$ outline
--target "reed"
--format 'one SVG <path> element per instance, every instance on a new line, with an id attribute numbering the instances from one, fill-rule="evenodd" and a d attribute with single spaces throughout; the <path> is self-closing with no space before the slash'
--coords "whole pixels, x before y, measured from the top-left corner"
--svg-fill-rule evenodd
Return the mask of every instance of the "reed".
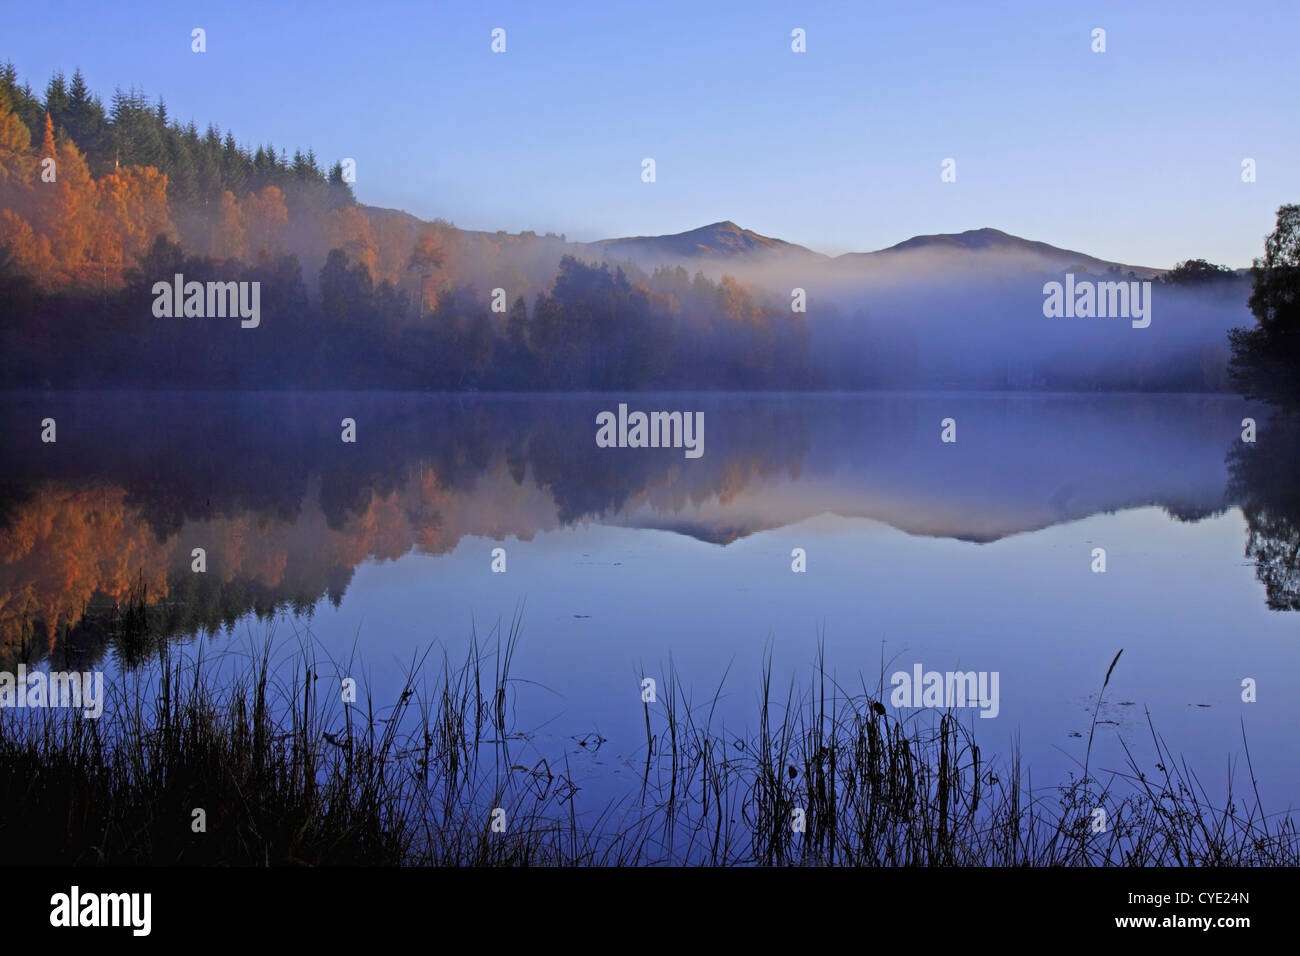
<path id="1" fill-rule="evenodd" d="M 955 712 L 892 713 L 883 703 L 884 674 L 848 689 L 835 680 L 820 648 L 810 681 L 775 689 L 770 656 L 761 665 L 753 718 L 737 730 L 718 718 L 726 676 L 705 700 L 692 699 L 671 664 L 658 682 L 659 700 L 645 709 L 645 735 L 620 756 L 641 778 L 624 793 L 597 804 L 574 783 L 566 752 L 539 752 L 529 733 L 515 725 L 518 679 L 510 672 L 522 624 L 518 616 L 482 641 L 475 632 L 461 661 L 426 651 L 411 658 L 398 698 L 382 708 L 365 692 L 350 705 L 337 692 L 341 675 L 361 673 L 356 657 L 336 662 L 309 636 L 279 643 L 272 634 L 240 651 L 206 656 L 202 646 L 150 642 L 137 622 L 131 639 L 153 655 L 114 684 L 100 720 L 63 710 L 0 710 L 0 864 L 149 865 L 423 865 L 456 866 L 594 865 L 1107 866 L 1298 865 L 1300 844 L 1293 818 L 1263 813 L 1243 732 L 1250 789 L 1239 795 L 1229 774 L 1227 799 L 1218 803 L 1151 726 L 1159 776 L 1147 773 L 1127 743 L 1128 768 L 1100 782 L 1091 775 L 1093 725 L 1079 778 L 1038 790 L 1023 778 L 1018 744 L 1001 759 L 989 759 Z M 1097 809 L 1105 810 L 1106 829 L 1091 825 Z M 206 816 L 205 832 L 195 832 L 196 809 Z"/>

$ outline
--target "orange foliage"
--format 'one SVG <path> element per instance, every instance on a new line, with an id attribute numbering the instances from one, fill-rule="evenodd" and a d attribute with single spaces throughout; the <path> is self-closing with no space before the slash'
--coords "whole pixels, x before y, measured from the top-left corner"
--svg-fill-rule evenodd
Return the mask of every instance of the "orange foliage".
<path id="1" fill-rule="evenodd" d="M 275 186 L 266 186 L 256 194 L 250 193 L 242 203 L 244 225 L 247 244 L 246 251 L 251 254 L 274 253 L 280 249 L 288 221 L 287 208 L 283 192 Z"/>
<path id="2" fill-rule="evenodd" d="M 723 297 L 723 311 L 726 316 L 736 322 L 761 322 L 761 310 L 755 304 L 754 298 L 748 290 L 740 285 L 731 275 L 724 275 L 719 286 Z"/>
<path id="3" fill-rule="evenodd" d="M 19 509 L 10 525 L 0 532 L 0 560 L 5 588 L 0 594 L 0 636 L 17 633 L 23 620 L 44 628 L 50 640 L 62 626 L 76 623 L 88 602 L 98 593 L 118 602 L 127 598 L 133 587 L 143 583 L 152 595 L 166 597 L 166 546 L 159 543 L 136 508 L 127 505 L 123 488 L 106 486 L 75 488 L 47 484 Z"/>
<path id="4" fill-rule="evenodd" d="M 445 251 L 431 231 L 423 231 L 418 237 L 407 266 L 418 276 L 421 316 L 425 309 L 426 303 L 431 306 L 436 297 L 436 270 L 445 262 Z"/>
<path id="5" fill-rule="evenodd" d="M 38 286 L 51 290 L 62 287 L 120 288 L 125 272 L 148 251 L 158 234 L 177 238 L 167 199 L 168 177 L 153 167 L 119 167 L 95 181 L 79 148 L 64 134 L 57 135 L 51 116 L 47 113 L 40 148 L 33 149 L 28 129 L 7 101 L 0 101 L 0 242 L 10 247 L 12 259 Z M 350 205 L 332 210 L 310 225 L 323 249 L 342 248 L 352 262 L 365 264 L 376 283 L 386 280 L 396 286 L 419 286 L 425 310 L 456 280 L 464 254 L 463 239 L 450 224 L 436 222 L 424 228 L 418 240 L 410 222 L 395 214 L 373 218 L 359 207 Z M 225 190 L 211 222 L 205 252 L 218 260 L 268 258 L 284 251 L 289 229 L 287 196 L 273 185 L 242 197 Z M 53 182 L 42 176 L 41 160 L 53 160 Z"/>
<path id="6" fill-rule="evenodd" d="M 84 157 L 71 140 L 64 137 L 57 142 L 57 174 L 55 183 L 38 183 L 35 188 L 52 191 L 54 197 L 48 231 L 52 250 L 58 266 L 72 282 L 89 284 L 91 274 L 90 262 L 98 231 L 96 222 L 97 190 Z"/>
<path id="7" fill-rule="evenodd" d="M 30 135 L 26 126 L 12 110 L 4 99 L 0 97 L 0 201 L 9 201 L 11 196 L 16 196 L 32 182 L 36 165 L 35 159 L 31 151 Z"/>
<path id="8" fill-rule="evenodd" d="M 152 167 L 131 167 L 116 170 L 99 180 L 100 239 L 95 258 L 119 270 L 132 264 L 146 253 L 149 246 L 159 234 L 172 235 L 174 231 L 168 212 L 166 196 L 167 177 Z"/>
<path id="9" fill-rule="evenodd" d="M 0 210 L 0 246 L 6 246 L 17 265 L 23 272 L 37 280 L 38 284 L 43 284 L 53 272 L 54 263 L 48 240 L 42 236 L 37 236 L 28 222 L 11 209 Z"/>
<path id="10" fill-rule="evenodd" d="M 356 206 L 349 205 L 329 212 L 326 222 L 326 233 L 329 249 L 342 248 L 353 263 L 363 263 L 374 277 L 376 270 L 378 248 L 369 219 L 363 211 Z"/>
<path id="11" fill-rule="evenodd" d="M 394 285 L 400 285 L 407 274 L 407 256 L 412 246 L 413 232 L 411 225 L 396 216 L 388 215 L 369 220 L 376 243 L 376 264 L 374 274 L 376 282 L 387 280 Z"/>
<path id="12" fill-rule="evenodd" d="M 231 191 L 225 190 L 222 195 L 218 219 L 214 226 L 211 251 L 214 256 L 221 259 L 238 259 L 243 256 L 245 247 L 245 232 L 243 211 L 239 202 Z"/>

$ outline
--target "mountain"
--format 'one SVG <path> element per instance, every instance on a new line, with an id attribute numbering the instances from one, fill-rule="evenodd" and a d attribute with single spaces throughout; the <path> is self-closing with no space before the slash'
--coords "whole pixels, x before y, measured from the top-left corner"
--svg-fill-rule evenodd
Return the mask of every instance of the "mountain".
<path id="1" fill-rule="evenodd" d="M 870 262 L 897 263 L 922 257 L 930 259 L 962 260 L 970 264 L 993 261 L 1018 264 L 1040 271 L 1057 271 L 1080 266 L 1093 273 L 1103 273 L 1115 268 L 1126 274 L 1131 271 L 1140 278 L 1150 278 L 1161 273 L 1160 269 L 1116 263 L 1083 253 L 1012 235 L 997 229 L 987 227 L 955 234 L 940 234 L 916 236 L 884 249 L 866 253 L 850 253 L 837 257 L 836 263 L 853 267 Z"/>
<path id="2" fill-rule="evenodd" d="M 919 266 L 942 263 L 946 267 L 1044 272 L 1057 272 L 1071 268 L 1099 275 L 1116 269 L 1123 273 L 1132 272 L 1140 278 L 1151 278 L 1164 270 L 1109 261 L 1094 256 L 1015 236 L 991 227 L 950 234 L 920 235 L 883 249 L 861 253 L 849 253 L 833 258 L 793 243 L 762 235 L 727 220 L 677 234 L 606 239 L 580 245 L 610 260 L 631 259 L 644 266 L 687 262 L 701 268 L 787 265 L 802 266 L 827 266 L 835 274 L 905 269 L 913 263 Z"/>
<path id="3" fill-rule="evenodd" d="M 586 245 L 612 259 L 630 258 L 639 263 L 657 264 L 699 259 L 738 261 L 749 264 L 756 264 L 773 259 L 788 261 L 803 260 L 828 260 L 826 256 L 795 244 L 755 233 L 728 220 L 715 223 L 682 233 L 659 236 L 643 236 L 600 240 Z"/>
<path id="4" fill-rule="evenodd" d="M 1113 270 L 1147 279 L 1163 273 L 1163 269 L 1119 263 L 986 227 L 965 232 L 916 236 L 883 249 L 830 257 L 800 245 L 757 233 L 726 220 L 676 234 L 611 238 L 586 242 L 567 241 L 560 236 L 455 229 L 468 247 L 494 246 L 508 258 L 519 256 L 529 261 L 528 274 L 545 284 L 565 253 L 585 260 L 632 261 L 649 271 L 661 265 L 685 265 L 690 271 L 701 270 L 716 277 L 726 272 L 761 281 L 785 266 L 837 281 L 908 276 L 1010 273 L 1057 273 L 1069 269 L 1103 275 Z M 362 206 L 372 220 L 397 224 L 412 242 L 416 231 L 429 224 L 398 210 Z"/>

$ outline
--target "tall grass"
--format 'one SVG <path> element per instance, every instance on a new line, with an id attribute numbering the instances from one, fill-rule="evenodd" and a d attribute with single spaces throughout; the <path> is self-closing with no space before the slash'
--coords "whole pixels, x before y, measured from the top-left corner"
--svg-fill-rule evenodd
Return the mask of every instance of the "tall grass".
<path id="1" fill-rule="evenodd" d="M 645 706 L 645 739 L 626 758 L 641 778 L 625 793 L 597 805 L 575 785 L 564 752 L 538 755 L 516 721 L 511 665 L 520 634 L 518 617 L 483 643 L 473 634 L 464 660 L 413 658 L 398 698 L 380 710 L 364 692 L 354 704 L 341 700 L 339 676 L 360 672 L 355 657 L 341 666 L 310 639 L 286 646 L 271 638 L 241 654 L 205 658 L 200 647 L 157 646 L 151 661 L 116 681 L 99 721 L 65 710 L 0 710 L 0 864 L 377 865 L 705 865 L 1004 866 L 1297 865 L 1300 845 L 1293 820 L 1266 817 L 1253 787 L 1216 805 L 1191 769 L 1151 730 L 1160 776 L 1146 774 L 1127 744 L 1128 768 L 1103 782 L 1091 776 L 1091 734 L 1080 777 L 1037 791 L 1023 778 L 1018 746 L 1003 760 L 989 760 L 954 712 L 893 713 L 883 704 L 882 681 L 848 690 L 834 680 L 820 654 L 808 685 L 774 689 L 770 658 L 762 666 L 753 721 L 737 732 L 717 718 L 722 685 L 702 703 L 691 700 L 670 664 L 656 704 Z"/>

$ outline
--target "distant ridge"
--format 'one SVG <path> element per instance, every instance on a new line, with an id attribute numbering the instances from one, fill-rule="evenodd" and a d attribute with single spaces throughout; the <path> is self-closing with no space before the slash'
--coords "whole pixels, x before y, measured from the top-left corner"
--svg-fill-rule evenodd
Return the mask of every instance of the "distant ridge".
<path id="1" fill-rule="evenodd" d="M 802 257 L 825 260 L 829 258 L 799 245 L 762 235 L 741 227 L 729 219 L 677 234 L 657 236 L 642 236 L 601 240 L 588 244 L 616 257 L 630 255 L 638 259 L 659 256 L 667 260 L 700 259 L 735 259 L 759 261 L 772 257 Z"/>
<path id="2" fill-rule="evenodd" d="M 1131 271 L 1144 278 L 1159 274 L 1162 270 L 1150 267 L 1129 265 L 1106 260 L 1080 252 L 1059 247 L 1039 241 L 1025 239 L 991 227 L 986 227 L 962 232 L 916 236 L 886 248 L 868 253 L 849 253 L 836 258 L 840 261 L 880 256 L 885 257 L 920 251 L 938 251 L 956 253 L 988 253 L 1031 257 L 1040 261 L 1065 267 L 1073 265 L 1087 266 L 1091 271 L 1103 272 L 1115 266 L 1125 273 Z"/>
<path id="3" fill-rule="evenodd" d="M 1051 272 L 1077 267 L 1099 274 L 1113 270 L 1147 279 L 1163 273 L 1165 269 L 1126 264 L 1024 238 L 990 227 L 951 233 L 918 235 L 877 251 L 846 253 L 833 258 L 800 245 L 749 230 L 728 219 L 679 233 L 662 235 L 621 237 L 585 242 L 564 242 L 558 237 L 546 237 L 555 244 L 556 255 L 563 253 L 614 260 L 629 259 L 647 267 L 692 261 L 700 266 L 758 266 L 780 264 L 823 265 L 842 275 L 861 269 L 900 267 L 912 258 L 928 254 L 949 257 L 956 263 L 968 262 L 971 267 L 1002 264 Z M 411 225 L 422 221 L 398 210 L 364 207 L 371 215 L 397 216 Z M 488 240 L 506 234 L 474 230 L 460 230 L 463 234 Z"/>

